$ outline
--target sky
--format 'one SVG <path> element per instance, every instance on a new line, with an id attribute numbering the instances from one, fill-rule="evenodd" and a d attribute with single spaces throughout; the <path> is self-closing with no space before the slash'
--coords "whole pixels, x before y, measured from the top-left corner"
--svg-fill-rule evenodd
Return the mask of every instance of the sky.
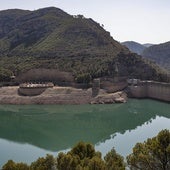
<path id="1" fill-rule="evenodd" d="M 0 0 L 0 10 L 10 9 L 17 8 L 22 9 L 35 10 L 41 8 L 53 6 L 59 8 L 72 15 L 82 14 L 87 18 L 91 18 L 97 22 L 104 25 L 104 28 L 111 33 L 112 37 L 116 40 L 120 42 L 127 41 L 135 41 L 141 43 L 148 43 L 157 44 L 166 42 L 170 40 L 170 0 Z"/>

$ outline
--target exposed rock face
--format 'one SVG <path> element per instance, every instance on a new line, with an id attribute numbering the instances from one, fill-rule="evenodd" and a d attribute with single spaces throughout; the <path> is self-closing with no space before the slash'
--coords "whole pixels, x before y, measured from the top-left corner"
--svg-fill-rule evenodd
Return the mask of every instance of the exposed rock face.
<path id="1" fill-rule="evenodd" d="M 125 92 L 121 91 L 121 92 L 112 93 L 108 94 L 103 94 L 99 95 L 92 99 L 91 104 L 104 104 L 119 103 L 123 103 L 127 102 L 127 96 Z"/>

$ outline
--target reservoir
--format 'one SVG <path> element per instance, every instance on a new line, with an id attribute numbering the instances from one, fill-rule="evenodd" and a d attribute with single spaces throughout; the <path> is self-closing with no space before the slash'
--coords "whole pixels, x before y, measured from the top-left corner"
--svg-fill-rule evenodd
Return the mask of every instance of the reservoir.
<path id="1" fill-rule="evenodd" d="M 170 129 L 170 104 L 148 99 L 139 100 L 135 99 L 129 99 L 127 103 L 121 104 L 99 105 L 0 105 L 0 166 L 7 162 L 10 158 L 11 159 L 17 162 L 23 162 L 30 163 L 40 157 L 50 154 L 57 156 L 58 152 L 67 151 L 79 141 L 89 142 L 95 145 L 96 150 L 101 151 L 103 156 L 114 147 L 118 153 L 125 157 L 131 152 L 134 145 L 138 142 L 142 142 L 148 138 L 157 135 L 157 133 L 163 129 Z"/>

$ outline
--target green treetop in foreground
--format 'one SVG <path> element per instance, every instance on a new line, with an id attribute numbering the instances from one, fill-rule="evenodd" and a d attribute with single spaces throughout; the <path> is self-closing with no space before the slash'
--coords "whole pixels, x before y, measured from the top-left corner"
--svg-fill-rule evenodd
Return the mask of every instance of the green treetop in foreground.
<path id="1" fill-rule="evenodd" d="M 113 149 L 105 156 L 105 160 L 102 159 L 101 154 L 100 152 L 96 152 L 94 148 L 91 144 L 86 144 L 82 142 L 80 142 L 69 152 L 66 154 L 60 153 L 57 159 L 57 163 L 58 170 L 125 170 L 125 164 L 122 157 L 116 153 L 117 152 Z"/>
<path id="2" fill-rule="evenodd" d="M 149 139 L 143 143 L 137 143 L 133 149 L 133 153 L 131 154 L 127 157 L 127 161 L 130 166 L 130 169 L 135 170 L 170 170 L 170 131 L 168 130 L 162 130 L 156 137 Z"/>
<path id="3" fill-rule="evenodd" d="M 72 148 L 69 152 L 65 153 L 59 153 L 58 157 L 54 158 L 52 155 L 48 155 L 44 158 L 39 158 L 29 166 L 29 165 L 22 163 L 16 163 L 10 159 L 2 168 L 2 170 L 125 170 L 125 163 L 123 157 L 116 153 L 117 152 L 113 149 L 108 153 L 106 155 L 103 160 L 100 152 L 96 152 L 93 145 L 87 143 L 79 142 L 76 146 Z M 131 170 L 170 170 L 170 130 L 162 130 L 156 137 L 149 139 L 143 143 L 137 143 L 133 149 L 133 153 L 127 156 L 127 164 Z"/>

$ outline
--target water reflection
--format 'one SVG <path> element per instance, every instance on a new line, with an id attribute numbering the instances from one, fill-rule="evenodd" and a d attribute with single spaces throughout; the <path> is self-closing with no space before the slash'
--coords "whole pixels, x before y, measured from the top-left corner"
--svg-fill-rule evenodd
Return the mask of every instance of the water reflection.
<path id="1" fill-rule="evenodd" d="M 69 106 L 33 105 L 29 106 L 3 105 L 0 106 L 0 150 L 2 154 L 0 157 L 1 163 L 8 159 L 12 159 L 18 161 L 29 162 L 34 160 L 40 156 L 44 156 L 47 152 L 56 155 L 58 151 L 64 150 L 70 148 L 80 140 L 96 144 L 96 149 L 102 151 L 103 155 L 110 150 L 114 145 L 119 154 L 126 155 L 136 142 L 145 140 L 146 138 L 154 136 L 162 129 L 166 128 L 170 129 L 170 106 L 169 104 L 151 100 L 130 100 L 125 104 L 103 105 L 75 105 Z"/>
<path id="2" fill-rule="evenodd" d="M 96 144 L 96 149 L 102 152 L 103 156 L 104 155 L 108 152 L 114 147 L 115 147 L 117 152 L 126 157 L 126 156 L 132 152 L 132 148 L 134 147 L 137 142 L 142 142 L 149 138 L 156 136 L 160 130 L 161 131 L 163 129 L 170 129 L 170 119 L 168 119 L 164 117 L 156 116 L 156 118 L 152 119 L 145 123 L 141 126 L 138 126 L 136 129 L 132 130 L 127 130 L 124 134 L 116 133 L 110 136 L 110 139 L 103 141 L 105 142 L 100 142 Z"/>

